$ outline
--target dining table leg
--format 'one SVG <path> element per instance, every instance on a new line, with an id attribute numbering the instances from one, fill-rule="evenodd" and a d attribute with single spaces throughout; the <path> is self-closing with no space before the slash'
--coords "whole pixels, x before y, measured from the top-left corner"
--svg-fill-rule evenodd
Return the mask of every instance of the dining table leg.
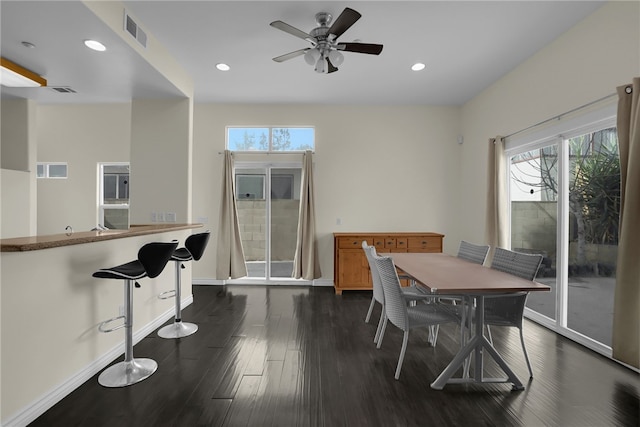
<path id="1" fill-rule="evenodd" d="M 508 382 L 513 383 L 513 390 L 523 390 L 524 386 L 508 365 L 493 346 L 484 335 L 484 295 L 475 295 L 476 304 L 475 323 L 475 335 L 462 347 L 449 364 L 430 386 L 434 389 L 442 390 L 446 384 L 459 383 Z M 484 378 L 483 359 L 483 351 L 485 349 L 507 375 L 507 379 Z M 456 371 L 462 367 L 466 360 L 473 352 L 475 356 L 474 378 L 452 378 Z M 471 310 L 471 304 L 469 304 L 469 310 Z M 472 315 L 469 311 L 468 316 Z"/>

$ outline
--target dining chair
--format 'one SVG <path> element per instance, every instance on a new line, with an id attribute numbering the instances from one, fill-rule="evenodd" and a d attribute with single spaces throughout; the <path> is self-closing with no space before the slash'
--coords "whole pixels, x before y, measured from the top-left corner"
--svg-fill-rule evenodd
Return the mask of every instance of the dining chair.
<path id="1" fill-rule="evenodd" d="M 369 266 L 371 274 L 373 287 L 373 294 L 369 308 L 365 319 L 365 323 L 369 323 L 375 303 L 381 304 L 381 312 L 376 333 L 374 337 L 374 343 L 381 342 L 381 337 L 384 333 L 386 326 L 385 303 L 383 290 L 379 273 L 376 265 L 374 259 L 377 254 L 375 247 L 368 245 L 366 240 L 362 242 L 362 247 L 365 253 Z M 402 293 L 406 302 L 413 302 L 421 300 L 428 300 L 434 297 L 421 291 L 416 286 L 402 287 Z"/>
<path id="2" fill-rule="evenodd" d="M 483 265 L 485 261 L 490 248 L 489 245 L 478 245 L 462 240 L 460 243 L 457 255 L 457 257 L 477 264 Z"/>
<path id="3" fill-rule="evenodd" d="M 384 310 L 389 321 L 404 332 L 403 342 L 395 374 L 395 380 L 399 379 L 400 374 L 407 347 L 410 330 L 421 327 L 429 327 L 441 324 L 458 322 L 457 317 L 446 308 L 439 304 L 421 304 L 414 306 L 408 306 L 400 282 L 397 271 L 392 258 L 374 256 L 374 261 L 380 276 L 385 301 Z M 382 334 L 378 341 L 378 347 L 382 344 Z"/>
<path id="4" fill-rule="evenodd" d="M 528 292 L 519 292 L 513 294 L 485 297 L 485 322 L 487 329 L 489 341 L 493 344 L 490 326 L 504 326 L 515 327 L 519 329 L 521 344 L 531 379 L 533 374 L 524 339 L 523 330 L 523 314 Z M 491 268 L 529 280 L 534 280 L 544 256 L 537 254 L 527 254 L 496 247 Z"/>

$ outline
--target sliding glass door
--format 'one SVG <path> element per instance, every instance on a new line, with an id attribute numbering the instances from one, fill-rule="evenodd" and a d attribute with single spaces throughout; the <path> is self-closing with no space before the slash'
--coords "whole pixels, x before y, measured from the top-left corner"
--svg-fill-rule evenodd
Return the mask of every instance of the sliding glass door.
<path id="1" fill-rule="evenodd" d="M 567 328 L 584 335 L 610 347 L 613 319 L 613 305 L 618 237 L 618 229 L 620 206 L 620 167 L 616 128 L 607 128 L 579 135 L 563 141 L 568 144 L 569 158 L 569 184 L 568 188 L 569 210 L 569 223 L 566 231 L 569 244 L 567 315 Z"/>
<path id="2" fill-rule="evenodd" d="M 543 254 L 543 261 L 536 280 L 551 287 L 551 292 L 534 292 L 528 297 L 526 306 L 551 319 L 556 319 L 557 288 L 557 278 L 556 273 L 558 266 L 557 252 L 558 174 L 558 151 L 556 145 L 548 145 L 513 156 L 510 163 L 511 233 L 511 248 L 517 252 L 538 253 Z"/>
<path id="3" fill-rule="evenodd" d="M 612 123 L 602 123 L 573 131 L 564 136 L 550 138 L 528 146 L 523 150 L 509 149 L 511 249 L 518 251 L 543 254 L 543 263 L 536 280 L 552 286 L 552 293 L 537 293 L 529 296 L 527 307 L 536 319 L 570 335 L 578 341 L 604 353 L 610 352 L 618 236 L 618 220 L 620 209 L 620 167 L 616 129 Z"/>
<path id="4" fill-rule="evenodd" d="M 248 278 L 269 282 L 275 280 L 279 281 L 291 279 L 297 234 L 301 169 L 301 165 L 237 164 L 235 169 L 236 193 L 240 230 L 248 273 Z"/>

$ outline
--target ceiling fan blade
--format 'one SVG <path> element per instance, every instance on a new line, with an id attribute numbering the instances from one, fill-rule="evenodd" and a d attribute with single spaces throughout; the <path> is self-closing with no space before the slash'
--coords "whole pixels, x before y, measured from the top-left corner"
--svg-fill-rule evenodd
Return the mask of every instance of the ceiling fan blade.
<path id="1" fill-rule="evenodd" d="M 361 16 L 359 12 L 347 7 L 334 22 L 329 29 L 328 34 L 334 35 L 334 39 L 336 39 L 352 26 Z"/>
<path id="2" fill-rule="evenodd" d="M 328 64 L 327 74 L 332 73 L 339 70 L 338 69 L 338 68 L 333 65 L 329 58 L 326 59 Z"/>
<path id="3" fill-rule="evenodd" d="M 339 50 L 360 53 L 368 54 L 379 55 L 383 49 L 383 45 L 378 44 L 358 43 L 355 42 L 351 43 L 339 43 L 336 45 L 336 49 Z"/>
<path id="4" fill-rule="evenodd" d="M 304 48 L 306 49 L 301 49 L 276 57 L 273 58 L 273 61 L 278 62 L 283 62 L 290 59 L 300 56 L 306 53 L 310 48 Z"/>
<path id="5" fill-rule="evenodd" d="M 315 42 L 315 39 L 309 34 L 290 25 L 283 22 L 284 21 L 277 20 L 269 24 L 273 27 L 283 31 L 292 35 L 308 41 Z"/>

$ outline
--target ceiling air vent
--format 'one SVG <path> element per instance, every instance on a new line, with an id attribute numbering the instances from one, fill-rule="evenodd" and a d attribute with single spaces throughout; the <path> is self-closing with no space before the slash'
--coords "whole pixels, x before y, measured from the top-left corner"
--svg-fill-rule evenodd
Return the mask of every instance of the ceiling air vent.
<path id="1" fill-rule="evenodd" d="M 50 89 L 59 93 L 77 93 L 76 91 L 69 87 L 60 86 L 54 87 L 56 86 L 51 86 Z"/>
<path id="2" fill-rule="evenodd" d="M 142 47 L 146 48 L 147 42 L 147 35 L 139 26 L 129 14 L 125 10 L 124 15 L 124 30 L 132 36 Z"/>

